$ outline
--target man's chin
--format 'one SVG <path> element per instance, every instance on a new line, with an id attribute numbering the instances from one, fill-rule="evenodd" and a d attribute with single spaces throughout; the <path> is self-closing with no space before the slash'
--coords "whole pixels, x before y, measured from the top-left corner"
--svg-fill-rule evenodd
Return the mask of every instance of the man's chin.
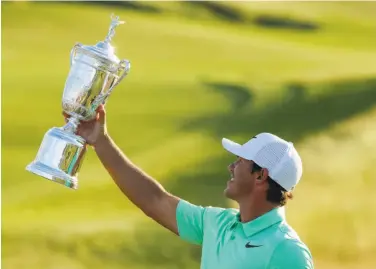
<path id="1" fill-rule="evenodd" d="M 224 191 L 224 195 L 226 198 L 233 199 L 233 196 L 231 194 L 231 190 L 227 187 Z"/>

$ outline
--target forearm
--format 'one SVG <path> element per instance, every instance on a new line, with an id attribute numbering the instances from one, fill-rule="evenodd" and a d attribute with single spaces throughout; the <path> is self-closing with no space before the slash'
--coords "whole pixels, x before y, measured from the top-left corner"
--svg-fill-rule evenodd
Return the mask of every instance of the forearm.
<path id="1" fill-rule="evenodd" d="M 96 144 L 94 148 L 97 155 L 104 166 L 122 192 L 128 197 L 128 199 L 148 215 L 152 214 L 153 209 L 152 207 L 157 204 L 159 200 L 163 198 L 167 194 L 163 187 L 156 181 L 132 163 L 122 152 L 113 141 L 110 137 L 106 137 Z"/>

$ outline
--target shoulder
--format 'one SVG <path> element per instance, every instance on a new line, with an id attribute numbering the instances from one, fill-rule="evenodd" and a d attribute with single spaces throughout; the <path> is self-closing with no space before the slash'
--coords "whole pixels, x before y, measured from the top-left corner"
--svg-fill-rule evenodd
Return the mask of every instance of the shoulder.
<path id="1" fill-rule="evenodd" d="M 215 223 L 227 222 L 234 219 L 237 213 L 238 215 L 238 210 L 233 208 L 226 208 L 211 206 L 204 206 L 193 204 L 189 202 L 184 200 L 180 200 L 178 206 L 178 212 L 180 212 L 180 214 L 186 214 L 193 211 L 200 212 L 201 215 L 203 219 L 203 221 L 207 222 L 207 221 Z"/>
<path id="2" fill-rule="evenodd" d="M 231 208 L 227 208 L 217 207 L 208 206 L 206 209 L 207 217 L 211 219 L 215 219 L 217 223 L 228 222 L 234 219 L 235 218 L 239 211 L 237 209 Z"/>
<path id="3" fill-rule="evenodd" d="M 277 269 L 299 268 L 304 269 L 313 269 L 313 259 L 310 251 L 306 244 L 301 240 L 297 234 L 292 228 L 287 225 L 281 225 L 278 232 L 279 238 L 271 256 L 268 268 Z"/>

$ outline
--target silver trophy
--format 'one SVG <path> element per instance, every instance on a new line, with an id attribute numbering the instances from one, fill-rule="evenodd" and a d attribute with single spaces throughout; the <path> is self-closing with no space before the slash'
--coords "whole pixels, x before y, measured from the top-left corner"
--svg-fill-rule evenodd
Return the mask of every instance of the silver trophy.
<path id="1" fill-rule="evenodd" d="M 130 69 L 130 62 L 127 60 L 119 60 L 114 53 L 114 47 L 110 44 L 111 40 L 115 33 L 115 27 L 125 22 L 119 21 L 119 17 L 110 16 L 112 20 L 108 34 L 104 41 L 100 41 L 94 46 L 88 46 L 78 43 L 71 49 L 70 64 L 70 70 L 66 81 L 62 99 L 62 107 L 64 112 L 71 116 L 68 122 L 65 126 L 51 128 L 45 135 L 41 144 L 35 160 L 26 167 L 26 170 L 43 177 L 66 186 L 73 189 L 77 189 L 78 185 L 78 175 L 86 150 L 86 143 L 84 139 L 76 134 L 77 127 L 80 121 L 89 121 L 95 118 L 97 109 L 100 104 L 104 104 L 112 91 L 128 73 Z"/>

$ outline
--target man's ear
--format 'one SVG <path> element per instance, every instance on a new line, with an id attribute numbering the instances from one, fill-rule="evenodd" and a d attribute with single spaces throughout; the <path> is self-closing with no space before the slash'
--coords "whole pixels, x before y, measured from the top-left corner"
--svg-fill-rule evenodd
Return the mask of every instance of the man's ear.
<path id="1" fill-rule="evenodd" d="M 266 180 L 268 178 L 269 174 L 268 170 L 266 168 L 262 168 L 258 177 L 256 178 L 259 180 Z"/>

